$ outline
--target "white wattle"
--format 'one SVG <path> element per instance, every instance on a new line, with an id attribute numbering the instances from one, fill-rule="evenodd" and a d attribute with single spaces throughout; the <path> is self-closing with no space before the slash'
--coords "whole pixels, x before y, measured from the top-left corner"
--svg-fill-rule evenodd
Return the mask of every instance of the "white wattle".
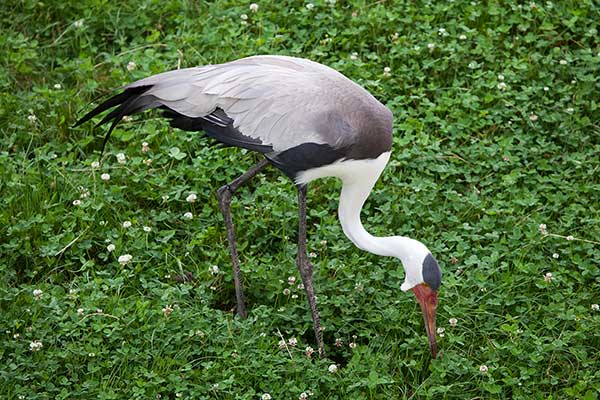
<path id="1" fill-rule="evenodd" d="M 379 237 L 371 235 L 363 226 L 360 218 L 361 210 L 373 187 L 389 160 L 390 152 L 380 154 L 379 158 L 367 160 L 344 160 L 325 166 L 305 171 L 299 174 L 296 180 L 297 184 L 304 184 L 316 179 L 326 177 L 337 177 L 341 179 L 343 184 L 339 202 L 338 213 L 340 222 L 344 233 L 358 248 L 382 256 L 394 256 L 401 260 L 405 269 L 405 281 L 400 288 L 405 292 L 423 281 L 421 266 L 422 259 L 430 252 L 421 242 L 410 238 L 401 236 Z"/>

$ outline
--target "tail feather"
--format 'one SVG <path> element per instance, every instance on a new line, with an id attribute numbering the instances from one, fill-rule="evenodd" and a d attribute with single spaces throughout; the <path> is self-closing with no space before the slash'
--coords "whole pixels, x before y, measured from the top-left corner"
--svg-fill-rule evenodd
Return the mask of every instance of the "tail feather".
<path id="1" fill-rule="evenodd" d="M 91 111 L 84 115 L 81 119 L 77 121 L 73 127 L 77 127 L 88 121 L 97 115 L 111 108 L 121 104 L 133 96 L 140 95 L 152 87 L 150 86 L 139 86 L 141 87 L 128 88 L 123 92 L 116 95 L 110 98 Z"/>
<path id="2" fill-rule="evenodd" d="M 104 139 L 103 144 L 102 153 L 113 130 L 123 117 L 143 110 L 149 108 L 154 101 L 152 96 L 145 98 L 140 96 L 152 87 L 151 85 L 148 86 L 140 86 L 126 89 L 122 92 L 110 98 L 82 117 L 73 127 L 77 127 L 90 120 L 94 117 L 109 109 L 116 107 L 103 118 L 96 126 L 100 126 L 112 120 L 112 123 Z"/>

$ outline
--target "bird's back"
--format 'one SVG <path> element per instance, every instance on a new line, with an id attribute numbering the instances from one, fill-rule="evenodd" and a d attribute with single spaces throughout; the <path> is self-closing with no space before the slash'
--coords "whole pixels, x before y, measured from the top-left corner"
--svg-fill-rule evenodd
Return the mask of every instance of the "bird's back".
<path id="1" fill-rule="evenodd" d="M 171 71 L 146 78 L 124 87 L 125 92 L 112 98 L 84 117 L 84 121 L 114 105 L 120 104 L 120 110 L 113 110 L 111 118 L 118 119 L 125 115 L 151 108 L 161 107 L 167 110 L 174 126 L 189 130 L 201 130 L 223 143 L 262 152 L 270 161 L 292 177 L 299 171 L 317 167 L 341 159 L 363 159 L 374 158 L 391 149 L 392 113 L 364 89 L 333 69 L 309 60 L 283 56 L 254 56 L 222 64 Z M 117 96 L 123 96 L 115 103 Z"/>

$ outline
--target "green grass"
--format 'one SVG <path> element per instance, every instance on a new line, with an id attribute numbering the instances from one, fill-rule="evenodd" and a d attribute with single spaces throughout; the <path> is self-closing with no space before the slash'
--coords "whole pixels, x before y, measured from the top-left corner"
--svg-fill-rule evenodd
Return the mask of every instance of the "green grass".
<path id="1" fill-rule="evenodd" d="M 479 1 L 417 2 L 315 2 L 311 11 L 301 2 L 260 2 L 257 14 L 245 3 L 227 1 L 47 2 L 7 0 L 0 5 L 0 398 L 75 399 L 258 399 L 267 392 L 275 399 L 295 399 L 308 390 L 312 399 L 418 399 L 433 398 L 597 399 L 600 394 L 600 313 L 591 306 L 600 302 L 600 78 L 599 7 L 594 1 L 525 2 L 521 5 Z M 234 296 L 225 233 L 214 192 L 259 159 L 251 152 L 213 147 L 197 134 L 170 129 L 154 112 L 119 125 L 101 161 L 99 157 L 104 129 L 70 128 L 97 97 L 133 80 L 174 68 L 222 62 L 253 54 L 282 54 L 306 57 L 334 67 L 367 88 L 395 114 L 393 157 L 362 212 L 365 226 L 375 234 L 406 234 L 427 243 L 444 270 L 438 314 L 441 356 L 431 361 L 421 315 L 412 294 L 399 291 L 404 271 L 397 260 L 376 257 L 356 249 L 343 235 L 336 216 L 339 182 L 321 180 L 309 185 L 309 247 L 314 254 L 315 281 L 329 359 L 306 358 L 305 347 L 315 347 L 309 311 L 295 264 L 296 194 L 293 185 L 272 167 L 246 187 L 232 203 L 250 317 L 244 321 L 233 316 Z M 279 340 L 297 337 L 298 346 L 279 349 Z M 196 280 L 181 283 L 176 277 L 190 271 Z M 134 258 L 124 267 L 116 259 L 125 253 Z M 29 349 L 34 340 L 44 345 L 37 352 Z M 185 201 L 190 192 L 198 194 L 195 204 Z M 118 152 L 126 155 L 125 165 L 117 163 Z M 539 224 L 547 224 L 547 235 L 540 233 Z M 151 150 L 141 152 L 144 140 Z"/>

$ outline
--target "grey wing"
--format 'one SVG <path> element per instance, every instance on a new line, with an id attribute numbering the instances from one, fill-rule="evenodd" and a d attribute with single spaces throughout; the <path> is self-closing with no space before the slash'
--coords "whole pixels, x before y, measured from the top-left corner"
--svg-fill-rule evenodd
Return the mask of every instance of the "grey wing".
<path id="1" fill-rule="evenodd" d="M 251 58 L 225 64 L 174 71 L 147 78 L 129 85 L 124 89 L 132 89 L 151 86 L 140 97 L 141 103 L 147 103 L 144 108 L 165 107 L 189 119 L 206 118 L 226 123 L 230 122 L 237 132 L 278 152 L 306 143 L 325 144 L 339 148 L 352 139 L 353 131 L 349 125 L 340 123 L 343 119 L 339 115 L 336 98 L 341 95 L 339 89 L 332 91 L 330 80 L 318 70 L 305 70 L 301 64 L 296 69 L 286 65 L 250 62 Z M 339 128 L 343 132 L 331 132 Z"/>

